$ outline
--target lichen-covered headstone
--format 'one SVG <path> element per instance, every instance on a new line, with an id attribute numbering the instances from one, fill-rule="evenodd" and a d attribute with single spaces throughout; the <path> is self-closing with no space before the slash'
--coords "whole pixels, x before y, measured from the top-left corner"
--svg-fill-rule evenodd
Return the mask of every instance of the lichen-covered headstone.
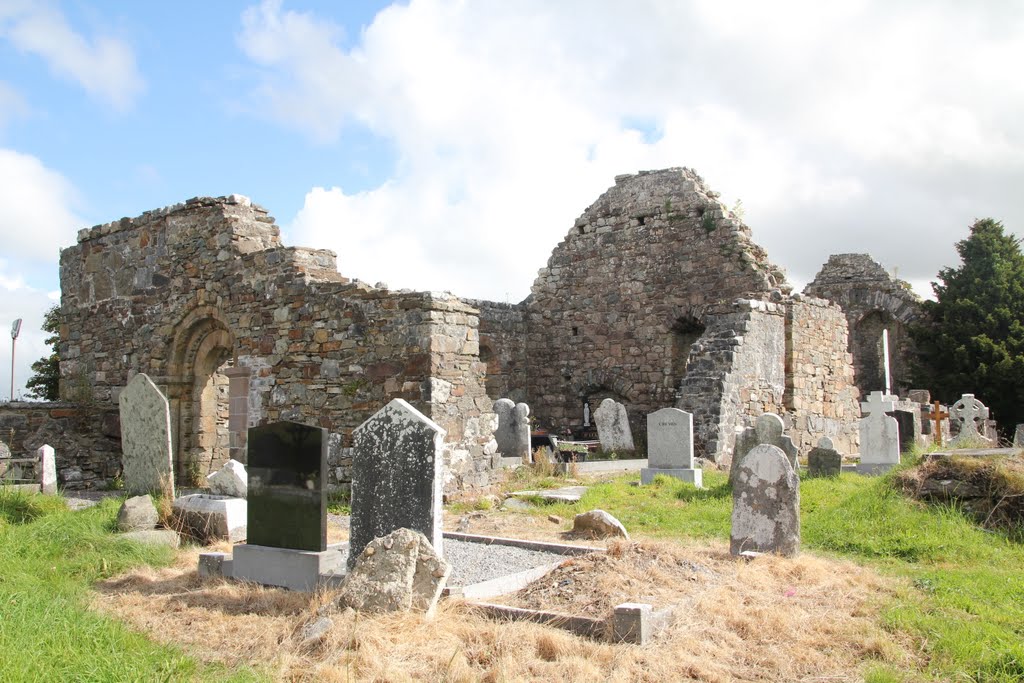
<path id="1" fill-rule="evenodd" d="M 857 471 L 863 474 L 876 474 L 883 473 L 900 463 L 900 446 L 898 421 L 885 413 L 895 410 L 897 397 L 883 394 L 880 390 L 870 393 L 867 401 L 861 404 L 863 416 L 859 424 L 860 446 L 860 462 L 857 467 Z"/>
<path id="2" fill-rule="evenodd" d="M 394 399 L 353 431 L 353 446 L 350 537 L 348 565 L 351 569 L 364 547 L 374 539 L 404 528 L 422 533 L 438 554 L 442 554 L 442 447 L 446 431 L 402 399 Z"/>
<path id="3" fill-rule="evenodd" d="M 834 449 L 833 441 L 827 437 L 822 437 L 815 448 L 811 449 L 808 455 L 808 472 L 810 477 L 836 478 L 840 476 L 842 468 L 842 455 Z"/>
<path id="4" fill-rule="evenodd" d="M 730 470 L 730 482 L 734 479 L 736 470 L 743 459 L 756 445 L 767 444 L 775 446 L 784 452 L 794 470 L 798 470 L 798 449 L 789 436 L 784 435 L 784 421 L 779 415 L 772 413 L 765 413 L 757 417 L 753 426 L 742 430 L 737 430 L 733 457 Z"/>
<path id="5" fill-rule="evenodd" d="M 633 452 L 635 448 L 627 413 L 625 406 L 610 398 L 605 398 L 594 412 L 594 417 L 602 450 L 606 452 Z"/>
<path id="6" fill-rule="evenodd" d="M 248 429 L 248 473 L 246 531 L 248 545 L 318 552 L 326 550 L 326 487 L 328 442 L 327 429 L 286 421 L 282 421 Z"/>
<path id="7" fill-rule="evenodd" d="M 646 485 L 650 483 L 657 474 L 663 474 L 694 484 L 699 487 L 702 485 L 702 470 L 694 468 L 693 437 L 693 417 L 691 413 L 675 408 L 665 408 L 647 415 L 647 433 L 648 467 L 641 469 L 641 482 Z"/>
<path id="8" fill-rule="evenodd" d="M 1013 444 L 1014 448 L 1024 448 L 1024 424 L 1017 424 L 1014 437 Z"/>
<path id="9" fill-rule="evenodd" d="M 796 556 L 800 549 L 799 480 L 788 459 L 781 449 L 769 444 L 757 445 L 744 457 L 736 471 L 733 486 L 733 504 L 730 552 L 737 555 L 746 551 L 775 553 L 785 556 Z"/>
<path id="10" fill-rule="evenodd" d="M 39 460 L 41 489 L 42 495 L 57 495 L 57 477 L 55 461 L 55 452 L 53 448 L 47 444 L 45 444 L 37 449 L 37 456 Z"/>
<path id="11" fill-rule="evenodd" d="M 119 405 L 123 460 L 123 476 L 126 492 L 130 495 L 139 495 L 152 492 L 161 492 L 168 486 L 172 495 L 174 486 L 173 480 L 170 413 L 167 399 L 145 373 L 138 373 L 119 394 Z"/>
<path id="12" fill-rule="evenodd" d="M 497 452 L 506 457 L 514 457 L 521 458 L 527 463 L 532 462 L 529 415 L 529 406 L 525 403 L 514 403 L 511 399 L 503 398 L 494 403 L 493 408 L 498 417 L 498 426 L 494 433 L 494 438 L 497 444 Z"/>
<path id="13" fill-rule="evenodd" d="M 985 426 L 985 422 L 989 416 L 989 409 L 972 394 L 963 394 L 961 398 L 951 407 L 950 412 L 952 419 L 956 420 L 960 428 L 959 434 L 952 440 L 951 445 L 969 444 L 973 442 L 978 443 L 991 443 L 990 439 L 986 438 L 981 431 Z"/>

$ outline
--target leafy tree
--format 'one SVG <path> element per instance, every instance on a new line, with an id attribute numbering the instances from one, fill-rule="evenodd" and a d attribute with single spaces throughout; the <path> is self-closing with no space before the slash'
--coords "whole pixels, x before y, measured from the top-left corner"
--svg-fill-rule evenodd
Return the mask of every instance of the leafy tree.
<path id="1" fill-rule="evenodd" d="M 34 362 L 31 367 L 35 374 L 27 381 L 26 386 L 29 390 L 28 396 L 42 400 L 55 401 L 59 399 L 59 381 L 60 377 L 59 358 L 56 349 L 56 345 L 59 340 L 60 314 L 60 309 L 59 305 L 53 305 L 45 314 L 42 329 L 50 335 L 44 340 L 51 348 L 51 354 Z"/>
<path id="2" fill-rule="evenodd" d="M 1005 435 L 1015 424 L 1024 421 L 1024 256 L 1019 239 L 1005 233 L 1001 223 L 992 219 L 980 219 L 971 226 L 969 237 L 955 245 L 963 263 L 957 268 L 943 268 L 938 274 L 939 283 L 931 283 L 937 300 L 925 303 L 926 323 L 912 331 L 920 354 L 916 379 L 933 391 L 939 400 L 952 403 L 964 393 L 973 393 L 990 408 Z"/>

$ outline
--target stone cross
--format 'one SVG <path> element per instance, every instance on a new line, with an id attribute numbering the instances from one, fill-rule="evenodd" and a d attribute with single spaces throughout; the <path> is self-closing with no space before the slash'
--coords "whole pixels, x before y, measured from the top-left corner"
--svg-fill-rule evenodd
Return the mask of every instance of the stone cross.
<path id="1" fill-rule="evenodd" d="M 602 450 L 609 452 L 631 452 L 635 450 L 634 443 L 625 406 L 607 397 L 601 403 L 594 415 Z"/>
<path id="2" fill-rule="evenodd" d="M 520 458 L 526 463 L 532 463 L 529 416 L 530 410 L 526 403 L 515 403 L 507 398 L 501 398 L 493 404 L 493 411 L 498 415 L 498 426 L 494 433 L 494 438 L 497 444 L 497 450 L 502 456 Z"/>
<path id="3" fill-rule="evenodd" d="M 737 469 L 733 489 L 733 507 L 731 521 L 730 552 L 735 555 L 748 551 L 777 553 L 786 556 L 797 556 L 800 549 L 799 479 L 782 450 L 770 444 L 761 444 L 754 447 L 743 459 Z"/>
<path id="4" fill-rule="evenodd" d="M 443 444 L 446 431 L 402 399 L 394 399 L 353 431 L 353 449 L 350 536 L 348 562 L 350 570 L 364 547 L 374 539 L 404 527 L 422 533 L 437 553 L 442 555 L 442 518 Z"/>
<path id="5" fill-rule="evenodd" d="M 953 418 L 958 420 L 960 427 L 959 435 L 951 441 L 951 445 L 969 441 L 989 442 L 990 440 L 983 436 L 979 430 L 979 426 L 984 426 L 984 422 L 989 416 L 989 409 L 972 394 L 963 394 L 961 398 L 951 407 L 950 412 Z"/>
<path id="6" fill-rule="evenodd" d="M 693 414 L 674 408 L 665 408 L 647 415 L 648 468 L 641 468 L 641 484 L 650 484 L 656 474 L 664 474 L 694 484 L 700 488 L 702 484 L 702 470 L 694 468 L 693 439 Z"/>
<path id="7" fill-rule="evenodd" d="M 935 400 L 931 409 L 924 417 L 934 422 L 934 433 L 933 440 L 935 445 L 942 446 L 942 420 L 951 416 L 948 412 L 944 410 L 940 402 Z"/>
<path id="8" fill-rule="evenodd" d="M 841 474 L 842 466 L 842 455 L 834 449 L 833 441 L 828 437 L 822 437 L 815 448 L 811 449 L 808 455 L 808 471 L 810 478 L 818 477 L 837 478 Z"/>
<path id="9" fill-rule="evenodd" d="M 772 413 L 764 413 L 756 419 L 754 426 L 737 432 L 733 458 L 730 470 L 730 482 L 734 479 L 735 473 L 742 459 L 756 446 L 762 444 L 769 444 L 781 449 L 786 454 L 791 466 L 795 471 L 799 469 L 797 457 L 798 449 L 790 437 L 783 434 L 784 428 L 784 422 L 779 415 Z"/>
<path id="10" fill-rule="evenodd" d="M 859 424 L 860 446 L 860 463 L 857 467 L 857 471 L 863 474 L 876 474 L 885 472 L 900 462 L 899 426 L 897 420 L 886 413 L 895 409 L 896 397 L 887 395 L 880 391 L 875 391 L 870 394 L 867 402 L 862 402 L 861 406 L 864 414 Z"/>
<path id="11" fill-rule="evenodd" d="M 146 374 L 138 373 L 119 394 L 120 425 L 121 429 L 123 461 L 123 476 L 126 492 L 130 496 L 163 491 L 165 486 L 169 487 L 171 496 L 174 492 L 173 471 L 173 459 L 169 405 L 166 398 Z"/>

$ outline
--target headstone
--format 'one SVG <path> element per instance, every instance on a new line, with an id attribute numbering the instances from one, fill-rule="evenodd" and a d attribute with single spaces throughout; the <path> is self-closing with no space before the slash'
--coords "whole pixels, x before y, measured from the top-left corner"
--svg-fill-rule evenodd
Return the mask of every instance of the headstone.
<path id="1" fill-rule="evenodd" d="M 594 412 L 594 417 L 602 450 L 606 452 L 631 452 L 635 449 L 625 405 L 621 404 L 610 398 L 605 398 Z"/>
<path id="2" fill-rule="evenodd" d="M 222 540 L 234 543 L 245 541 L 247 537 L 247 501 L 237 497 L 227 497 L 203 494 L 192 494 L 176 498 L 172 504 L 173 526 L 204 544 Z"/>
<path id="3" fill-rule="evenodd" d="M 1013 443 L 1014 448 L 1024 448 L 1024 424 L 1018 424 L 1016 427 Z"/>
<path id="4" fill-rule="evenodd" d="M 44 495 L 57 495 L 57 478 L 54 449 L 47 444 L 45 444 L 37 449 L 37 457 L 39 458 L 41 477 L 41 493 Z"/>
<path id="5" fill-rule="evenodd" d="M 167 399 L 145 373 L 138 373 L 119 394 L 119 401 L 123 462 L 123 476 L 126 492 L 130 495 L 138 495 L 153 492 L 163 492 L 169 487 L 169 493 L 173 496 L 174 484 L 173 480 L 170 413 Z"/>
<path id="6" fill-rule="evenodd" d="M 650 484 L 657 474 L 664 474 L 694 484 L 700 488 L 702 484 L 702 470 L 694 468 L 693 439 L 693 417 L 691 413 L 675 408 L 665 408 L 647 415 L 647 426 L 648 468 L 641 468 L 641 484 Z"/>
<path id="7" fill-rule="evenodd" d="M 735 442 L 734 453 L 730 470 L 730 482 L 734 479 L 735 473 L 743 459 L 756 445 L 767 444 L 775 446 L 783 451 L 789 460 L 791 466 L 796 472 L 799 468 L 798 457 L 798 449 L 790 437 L 783 434 L 784 428 L 784 422 L 779 415 L 772 413 L 765 413 L 757 417 L 754 426 L 742 430 L 738 429 Z"/>
<path id="8" fill-rule="evenodd" d="M 889 414 L 897 421 L 899 429 L 899 447 L 901 452 L 905 452 L 910 451 L 917 442 L 917 436 L 920 432 L 920 414 L 904 408 L 910 403 L 902 401 L 897 404 L 895 409 Z"/>
<path id="9" fill-rule="evenodd" d="M 761 444 L 754 447 L 740 462 L 733 485 L 733 504 L 730 545 L 731 554 L 737 555 L 743 552 L 769 552 L 789 557 L 800 553 L 799 480 L 786 455 L 778 447 L 768 444 Z"/>
<path id="10" fill-rule="evenodd" d="M 278 422 L 248 429 L 247 543 L 252 545 L 318 552 L 326 550 L 326 499 L 325 482 L 327 466 L 328 439 L 326 430 L 292 422 Z"/>
<path id="11" fill-rule="evenodd" d="M 922 431 L 931 435 L 933 443 L 938 446 L 943 446 L 943 425 L 945 420 L 950 417 L 949 413 L 945 410 L 939 401 L 935 401 L 927 412 L 923 414 Z M 925 432 L 924 425 L 928 425 L 928 430 Z"/>
<path id="12" fill-rule="evenodd" d="M 828 478 L 836 478 L 840 476 L 842 467 L 842 455 L 834 449 L 833 441 L 827 437 L 822 437 L 815 448 L 811 449 L 808 455 L 808 468 L 809 476 L 813 478 L 821 477 Z"/>
<path id="13" fill-rule="evenodd" d="M 154 529 L 159 521 L 159 514 L 149 495 L 145 494 L 126 499 L 119 509 L 116 521 L 117 531 L 126 532 L 140 531 Z"/>
<path id="14" fill-rule="evenodd" d="M 950 409 L 951 418 L 958 422 L 960 429 L 959 434 L 952 440 L 951 445 L 955 446 L 966 443 L 975 442 L 984 443 L 989 441 L 980 430 L 984 428 L 984 422 L 989 418 L 989 409 L 972 394 L 964 394 Z"/>
<path id="15" fill-rule="evenodd" d="M 10 463 L 8 462 L 11 458 L 11 452 L 7 444 L 0 440 L 0 478 L 5 476 L 10 468 Z"/>
<path id="16" fill-rule="evenodd" d="M 928 405 L 932 403 L 930 392 L 929 390 L 915 389 L 908 391 L 907 396 L 909 400 L 924 405 Z"/>
<path id="17" fill-rule="evenodd" d="M 880 390 L 870 394 L 867 402 L 862 402 L 861 406 L 863 415 L 859 425 L 860 445 L 860 461 L 856 470 L 862 474 L 876 474 L 883 473 L 900 463 L 900 448 L 899 427 L 896 419 L 885 414 L 895 409 L 897 397 L 883 394 Z"/>
<path id="18" fill-rule="evenodd" d="M 353 433 L 349 567 L 353 566 L 362 549 L 371 541 L 404 527 L 422 533 L 437 553 L 442 554 L 442 446 L 446 431 L 402 399 L 394 399 L 356 429 Z"/>
<path id="19" fill-rule="evenodd" d="M 240 498 L 245 498 L 247 494 L 247 473 L 244 465 L 240 462 L 230 458 L 222 469 L 207 476 L 207 482 L 212 494 Z"/>
<path id="20" fill-rule="evenodd" d="M 494 433 L 494 438 L 497 443 L 498 451 L 502 456 L 521 458 L 527 463 L 532 462 L 529 416 L 529 406 L 524 403 L 514 403 L 511 399 L 503 398 L 494 403 L 493 410 L 498 416 L 498 426 Z"/>
<path id="21" fill-rule="evenodd" d="M 362 549 L 339 590 L 338 605 L 369 613 L 413 610 L 429 614 L 433 611 L 450 575 L 451 567 L 432 546 L 423 534 L 404 528 L 400 528 L 383 537 L 375 538 Z"/>

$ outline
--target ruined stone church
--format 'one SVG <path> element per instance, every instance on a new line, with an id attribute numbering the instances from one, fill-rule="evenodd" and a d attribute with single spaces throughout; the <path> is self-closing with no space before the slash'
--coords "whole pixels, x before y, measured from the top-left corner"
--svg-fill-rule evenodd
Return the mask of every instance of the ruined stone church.
<path id="1" fill-rule="evenodd" d="M 854 254 L 832 258 L 805 294 L 793 293 L 782 272 L 751 239 L 749 230 L 690 169 L 676 168 L 621 176 L 576 221 L 540 271 L 529 297 L 517 305 L 465 299 L 448 294 L 388 290 L 349 280 L 338 272 L 333 251 L 283 246 L 272 217 L 245 197 L 200 198 L 81 231 L 76 245 L 61 252 L 61 391 L 68 399 L 85 387 L 99 404 L 116 405 L 118 392 L 135 373 L 146 372 L 170 399 L 177 475 L 204 474 L 244 448 L 245 427 L 287 418 L 331 430 L 331 459 L 338 482 L 346 481 L 351 431 L 394 397 L 404 398 L 446 430 L 447 490 L 485 486 L 495 479 L 492 402 L 503 396 L 530 403 L 536 426 L 562 433 L 580 429 L 585 409 L 610 396 L 626 405 L 638 435 L 646 413 L 671 405 L 693 412 L 698 455 L 724 466 L 730 461 L 736 431 L 767 410 L 784 415 L 789 433 L 804 452 L 827 434 L 842 452 L 857 452 L 858 379 L 877 384 L 877 327 L 912 322 L 913 307 L 882 270 L 880 274 Z M 851 345 L 849 329 L 862 331 Z"/>

